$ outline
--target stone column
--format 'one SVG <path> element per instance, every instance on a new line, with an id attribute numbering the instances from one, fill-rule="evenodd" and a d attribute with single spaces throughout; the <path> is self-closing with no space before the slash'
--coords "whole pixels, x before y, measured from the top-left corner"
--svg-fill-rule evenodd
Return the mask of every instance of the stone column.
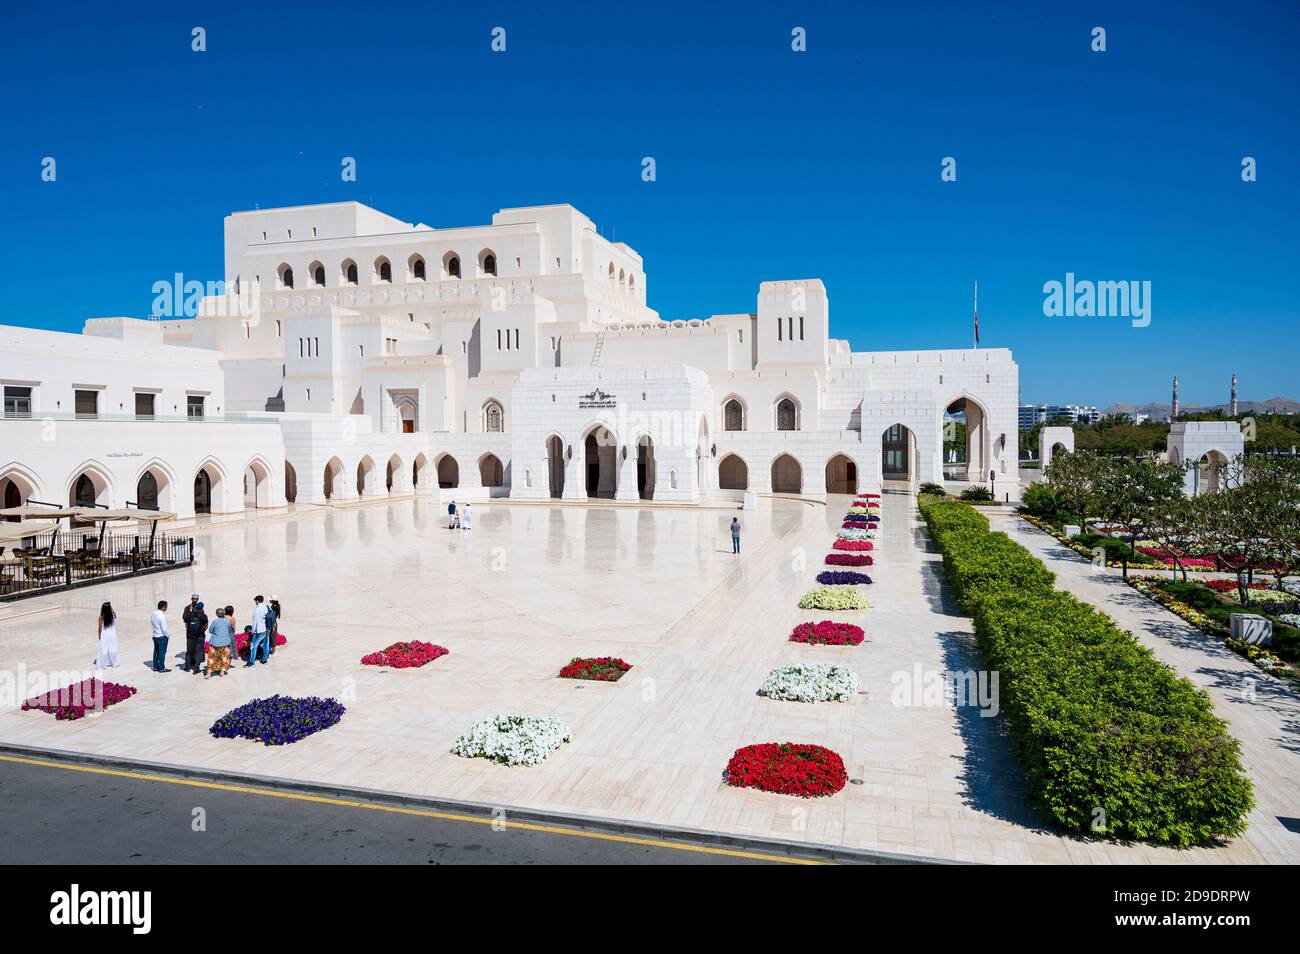
<path id="1" fill-rule="evenodd" d="M 616 500 L 627 501 L 634 501 L 640 499 L 637 477 L 637 459 L 635 446 L 616 448 L 618 464 L 618 477 L 616 495 Z M 622 456 L 626 450 L 626 457 Z"/>
<path id="2" fill-rule="evenodd" d="M 571 459 L 567 457 L 567 448 L 564 463 L 565 473 L 563 490 L 561 499 L 570 500 L 587 500 L 585 465 L 585 454 L 580 450 L 575 450 Z"/>

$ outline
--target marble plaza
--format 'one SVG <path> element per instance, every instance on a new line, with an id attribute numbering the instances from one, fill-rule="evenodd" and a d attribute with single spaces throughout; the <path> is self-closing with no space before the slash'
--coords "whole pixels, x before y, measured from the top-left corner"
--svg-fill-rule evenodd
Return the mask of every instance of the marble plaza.
<path id="1" fill-rule="evenodd" d="M 0 669 L 87 670 L 93 656 L 95 611 L 108 598 L 119 611 L 123 663 L 109 678 L 139 687 L 139 694 L 99 715 L 69 723 L 7 707 L 0 711 L 0 742 L 244 773 L 975 862 L 1300 862 L 1300 852 L 1268 813 L 1286 804 L 1285 777 L 1295 778 L 1295 751 L 1277 748 L 1269 722 L 1290 718 L 1279 708 L 1243 717 L 1227 710 L 1262 801 L 1248 833 L 1228 847 L 1183 851 L 1066 838 L 1042 828 L 1018 786 L 1019 773 L 995 721 L 942 705 L 895 705 L 891 695 L 900 672 L 980 668 L 965 619 L 950 600 L 909 495 L 887 493 L 870 609 L 855 614 L 808 613 L 795 606 L 816 575 L 848 500 L 840 496 L 823 503 L 777 496 L 742 516 L 743 554 L 734 558 L 726 530 L 735 507 L 483 502 L 471 532 L 448 531 L 443 507 L 423 498 L 303 510 L 199 528 L 200 566 L 12 603 L 0 620 Z M 254 593 L 279 595 L 288 642 L 269 663 L 218 681 L 149 671 L 148 613 L 160 596 L 172 600 L 174 626 L 192 588 L 212 606 L 231 602 L 246 617 Z M 832 797 L 805 800 L 727 787 L 720 772 L 737 746 L 776 739 L 821 743 L 842 754 L 853 783 Z M 285 749 L 211 738 L 207 729 L 228 708 L 274 692 L 337 696 L 349 709 L 338 726 Z M 499 711 L 552 715 L 567 721 L 574 739 L 538 767 L 508 768 L 450 754 L 451 743 L 472 721 Z M 841 662 L 861 675 L 864 693 L 845 703 L 806 704 L 762 699 L 755 691 L 771 667 L 800 660 Z M 411 637 L 436 642 L 451 653 L 418 670 L 382 671 L 358 665 L 361 655 Z M 863 624 L 868 640 L 858 647 L 803 646 L 786 641 L 795 623 L 831 617 Z M 574 655 L 620 655 L 635 667 L 615 684 L 576 683 L 555 675 Z M 1195 653 L 1176 662 L 1196 669 Z"/>

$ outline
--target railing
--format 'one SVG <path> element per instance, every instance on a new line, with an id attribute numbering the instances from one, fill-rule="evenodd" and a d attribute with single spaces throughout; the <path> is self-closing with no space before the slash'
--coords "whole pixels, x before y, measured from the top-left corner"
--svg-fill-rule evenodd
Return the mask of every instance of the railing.
<path id="1" fill-rule="evenodd" d="M 126 577 L 192 565 L 194 558 L 194 538 L 170 534 L 111 532 L 100 534 L 97 528 L 49 531 L 22 540 L 20 546 L 7 549 L 0 558 L 0 601 L 44 594 Z"/>
<path id="2" fill-rule="evenodd" d="M 49 421 L 145 422 L 152 423 L 183 423 L 194 424 L 217 423 L 278 423 L 278 418 L 243 415 L 216 415 L 190 416 L 186 414 L 166 415 L 106 414 L 107 413 L 85 414 L 71 412 L 4 412 L 0 420 L 18 420 L 44 422 Z"/>

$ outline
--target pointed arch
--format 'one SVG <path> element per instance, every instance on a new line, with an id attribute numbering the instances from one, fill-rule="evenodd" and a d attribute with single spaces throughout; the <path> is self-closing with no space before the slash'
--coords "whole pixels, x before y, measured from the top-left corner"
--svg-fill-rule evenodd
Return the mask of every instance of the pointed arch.
<path id="1" fill-rule="evenodd" d="M 87 460 L 73 470 L 67 482 L 64 498 L 70 506 L 78 506 L 99 505 L 112 506 L 116 496 L 110 470 L 101 463 L 94 460 Z"/>
<path id="2" fill-rule="evenodd" d="M 242 472 L 244 484 L 243 493 L 245 507 L 259 509 L 271 507 L 274 495 L 271 464 L 261 454 L 254 454 L 247 460 Z"/>
<path id="3" fill-rule="evenodd" d="M 363 455 L 358 462 L 356 472 L 356 493 L 360 496 L 374 495 L 377 491 L 374 460 L 368 455 Z"/>
<path id="4" fill-rule="evenodd" d="M 318 287 L 324 287 L 326 284 L 326 273 L 323 264 L 319 261 L 313 261 L 308 267 L 308 277 L 311 285 Z"/>
<path id="5" fill-rule="evenodd" d="M 277 268 L 277 288 L 282 290 L 294 288 L 294 276 L 292 267 L 287 263 L 281 263 Z"/>
<path id="6" fill-rule="evenodd" d="M 415 492 L 419 492 L 427 483 L 427 476 L 426 471 L 428 464 L 428 460 L 425 454 L 421 452 L 416 455 L 412 465 L 412 486 Z"/>
<path id="7" fill-rule="evenodd" d="M 481 413 L 482 417 L 482 430 L 486 433 L 503 433 L 505 429 L 504 423 L 505 419 L 504 412 L 501 402 L 494 398 L 490 398 L 483 404 Z"/>
<path id="8" fill-rule="evenodd" d="M 343 488 L 338 484 L 343 474 L 343 462 L 335 455 L 326 462 L 323 472 L 323 495 L 326 500 L 332 500 Z"/>
<path id="9" fill-rule="evenodd" d="M 439 488 L 444 489 L 458 488 L 459 484 L 459 466 L 456 458 L 449 453 L 445 453 L 437 457 L 435 462 Z"/>
<path id="10" fill-rule="evenodd" d="M 381 255 L 375 258 L 373 269 L 373 281 L 376 283 L 391 283 L 392 279 L 392 269 L 390 260 L 385 256 Z"/>
<path id="11" fill-rule="evenodd" d="M 489 248 L 484 248 L 479 253 L 478 258 L 479 276 L 497 276 L 497 258 L 494 252 Z"/>
<path id="12" fill-rule="evenodd" d="M 160 458 L 154 457 L 137 470 L 131 490 L 134 492 L 133 500 L 137 506 L 146 509 L 156 509 L 166 511 L 178 511 L 176 496 L 178 484 L 175 473 L 171 466 Z"/>
<path id="13" fill-rule="evenodd" d="M 442 259 L 442 277 L 445 279 L 458 279 L 462 277 L 461 270 L 461 260 L 459 254 L 453 250 L 445 253 Z"/>
<path id="14" fill-rule="evenodd" d="M 856 462 L 846 454 L 840 453 L 834 455 L 828 459 L 825 470 L 825 486 L 827 494 L 856 494 L 858 490 L 858 470 Z"/>
<path id="15" fill-rule="evenodd" d="M 802 493 L 802 467 L 796 458 L 788 454 L 782 453 L 773 460 L 771 466 L 771 484 L 773 493 L 790 493 L 797 494 Z"/>
<path id="16" fill-rule="evenodd" d="M 426 281 L 426 263 L 424 257 L 417 252 L 410 255 L 407 262 L 408 281 Z"/>
<path id="17" fill-rule="evenodd" d="M 746 402 L 738 395 L 733 393 L 727 396 L 722 404 L 723 431 L 738 432 L 747 430 L 748 410 Z"/>
<path id="18" fill-rule="evenodd" d="M 504 467 L 501 460 L 494 454 L 490 452 L 479 457 L 478 465 L 482 486 L 489 488 L 501 488 L 504 484 Z"/>
<path id="19" fill-rule="evenodd" d="M 777 396 L 773 404 L 773 419 L 774 429 L 780 431 L 796 431 L 801 430 L 801 408 L 800 403 L 796 397 L 787 391 Z"/>
<path id="20" fill-rule="evenodd" d="M 16 462 L 11 462 L 0 469 L 0 507 L 21 506 L 28 498 L 45 499 L 40 478 L 27 467 Z"/>
<path id="21" fill-rule="evenodd" d="M 340 265 L 340 284 L 355 286 L 358 284 L 359 274 L 356 262 L 349 258 L 343 260 Z"/>
<path id="22" fill-rule="evenodd" d="M 748 466 L 744 459 L 735 453 L 728 453 L 719 463 L 719 490 L 736 490 L 745 491 L 749 489 Z"/>

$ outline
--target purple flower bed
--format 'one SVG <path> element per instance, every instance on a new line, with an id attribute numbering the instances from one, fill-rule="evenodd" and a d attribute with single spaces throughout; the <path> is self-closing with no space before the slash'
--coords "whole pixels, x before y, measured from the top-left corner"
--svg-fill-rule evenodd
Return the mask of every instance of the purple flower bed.
<path id="1" fill-rule="evenodd" d="M 857 523 L 867 523 L 871 518 L 864 514 L 849 513 L 845 515 L 845 521 Z"/>
<path id="2" fill-rule="evenodd" d="M 821 571 L 816 578 L 817 583 L 827 585 L 862 584 L 869 584 L 873 581 L 865 574 L 852 571 Z"/>
<path id="3" fill-rule="evenodd" d="M 219 738 L 244 738 L 262 742 L 267 745 L 288 745 L 337 724 L 347 709 L 334 698 L 277 696 L 256 699 L 229 712 L 216 721 L 210 729 L 210 735 Z"/>

